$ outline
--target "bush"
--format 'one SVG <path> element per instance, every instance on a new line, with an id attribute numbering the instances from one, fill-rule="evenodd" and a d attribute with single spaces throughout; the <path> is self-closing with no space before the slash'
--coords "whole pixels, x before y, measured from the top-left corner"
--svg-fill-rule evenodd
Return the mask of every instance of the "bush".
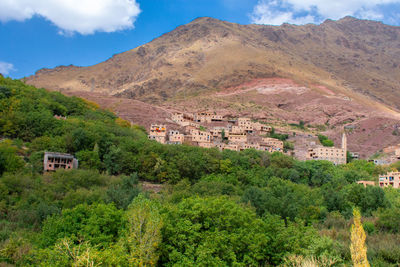
<path id="1" fill-rule="evenodd" d="M 366 232 L 370 235 L 374 233 L 375 233 L 375 225 L 371 222 L 367 221 L 363 223 L 363 227 Z"/>
<path id="2" fill-rule="evenodd" d="M 103 248 L 107 247 L 118 239 L 118 234 L 126 222 L 123 216 L 123 212 L 115 208 L 114 204 L 95 204 L 93 205 L 81 204 L 72 209 L 64 209 L 60 217 L 59 215 L 50 217 L 44 222 L 43 229 L 41 236 L 42 245 L 46 247 L 53 245 L 59 240 L 64 238 L 68 238 L 76 243 L 87 241 L 94 245 L 98 245 Z"/>
<path id="3" fill-rule="evenodd" d="M 320 142 L 323 146 L 329 147 L 333 147 L 334 145 L 333 141 L 331 140 L 326 136 L 319 134 L 318 133 L 318 138 Z"/>

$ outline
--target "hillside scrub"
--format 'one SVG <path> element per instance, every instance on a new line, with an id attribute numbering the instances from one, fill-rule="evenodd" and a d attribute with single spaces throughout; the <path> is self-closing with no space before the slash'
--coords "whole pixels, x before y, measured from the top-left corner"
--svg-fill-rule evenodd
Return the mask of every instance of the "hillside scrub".
<path id="1" fill-rule="evenodd" d="M 354 207 L 358 207 L 365 230 L 368 259 L 372 266 L 397 266 L 400 262 L 400 253 L 395 248 L 400 246 L 399 222 L 400 196 L 398 189 L 382 189 L 378 187 L 364 187 L 354 182 L 361 179 L 373 179 L 389 169 L 361 160 L 337 167 L 326 161 L 298 161 L 281 153 L 267 153 L 252 149 L 239 152 L 186 146 L 164 145 L 148 140 L 142 127 L 132 126 L 94 104 L 75 97 L 66 97 L 59 93 L 38 89 L 10 79 L 0 78 L 0 133 L 3 138 L 0 144 L 0 258 L 1 264 L 23 266 L 156 266 L 236 266 L 285 265 L 288 261 L 329 263 L 333 266 L 349 265 L 352 260 L 350 250 L 350 228 Z M 80 160 L 79 170 L 60 170 L 43 174 L 43 151 L 65 152 L 72 154 Z M 159 194 L 143 192 L 140 183 L 144 181 L 162 183 L 164 188 Z M 59 120 L 54 115 L 66 116 Z"/>

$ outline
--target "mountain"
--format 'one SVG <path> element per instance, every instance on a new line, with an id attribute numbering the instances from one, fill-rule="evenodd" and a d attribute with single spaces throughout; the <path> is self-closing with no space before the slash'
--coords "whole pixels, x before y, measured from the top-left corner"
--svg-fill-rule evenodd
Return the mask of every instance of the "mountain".
<path id="1" fill-rule="evenodd" d="M 148 101 L 155 101 L 171 98 L 184 90 L 188 93 L 196 93 L 238 85 L 256 78 L 281 77 L 290 78 L 303 83 L 316 83 L 340 90 L 347 89 L 367 95 L 400 110 L 400 93 L 397 89 L 400 75 L 400 28 L 373 21 L 360 20 L 350 17 L 335 21 L 328 20 L 320 25 L 311 24 L 300 26 L 285 24 L 281 26 L 241 25 L 208 18 L 199 18 L 168 33 L 142 46 L 114 56 L 105 62 L 89 67 L 63 66 L 52 69 L 43 69 L 27 79 L 28 83 L 52 89 L 104 92 L 111 94 L 120 94 L 133 98 Z"/>
<path id="2" fill-rule="evenodd" d="M 100 102 L 104 102 L 118 112 L 130 105 L 152 104 L 167 110 L 193 111 L 208 108 L 230 115 L 247 115 L 260 119 L 275 120 L 279 122 L 297 122 L 301 119 L 310 125 L 332 127 L 332 136 L 338 136 L 343 125 L 352 123 L 359 134 L 368 134 L 366 138 L 385 138 L 382 142 L 372 142 L 368 149 L 363 147 L 367 140 L 359 141 L 358 135 L 349 138 L 355 150 L 370 154 L 400 140 L 398 136 L 391 135 L 399 122 L 400 94 L 398 87 L 400 76 L 400 27 L 390 26 L 375 21 L 359 20 L 349 16 L 337 21 L 328 20 L 320 25 L 311 24 L 300 26 L 285 24 L 278 26 L 252 25 L 240 25 L 211 18 L 203 17 L 163 35 L 147 44 L 114 56 L 106 61 L 90 67 L 62 66 L 51 69 L 41 69 L 34 75 L 26 78 L 26 82 L 33 85 L 85 97 Z M 125 117 L 136 123 L 141 114 L 133 110 L 134 114 L 127 112 Z M 133 100 L 129 105 L 125 99 L 123 108 L 119 103 L 121 98 Z M 383 131 L 376 136 L 372 136 L 377 127 Z"/>

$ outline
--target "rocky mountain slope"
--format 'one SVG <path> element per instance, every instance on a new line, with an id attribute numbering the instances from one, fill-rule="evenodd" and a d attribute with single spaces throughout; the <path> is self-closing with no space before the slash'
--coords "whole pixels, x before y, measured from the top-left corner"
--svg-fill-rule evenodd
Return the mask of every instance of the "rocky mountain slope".
<path id="1" fill-rule="evenodd" d="M 296 122 L 302 120 L 309 124 L 327 128 L 332 136 L 339 133 L 344 125 L 353 124 L 355 129 L 350 146 L 365 155 L 369 155 L 389 144 L 400 142 L 399 137 L 392 135 L 393 129 L 399 124 L 400 96 L 400 27 L 389 26 L 378 22 L 347 17 L 337 21 L 328 20 L 320 25 L 310 25 L 297 26 L 286 24 L 281 26 L 241 25 L 208 18 L 199 18 L 142 46 L 114 56 L 106 61 L 90 67 L 62 66 L 52 69 L 42 69 L 32 76 L 26 78 L 26 82 L 36 86 L 91 98 L 115 110 L 136 123 L 147 124 L 140 115 L 141 106 L 151 111 L 151 105 L 157 105 L 154 110 L 162 109 L 156 114 L 164 114 L 169 110 L 194 111 L 202 109 L 213 109 L 228 115 L 240 114 L 280 122 Z M 383 141 L 365 141 L 377 128 L 381 129 L 379 136 Z M 117 98 L 130 99 L 135 102 L 122 101 Z M 128 102 L 137 107 L 130 110 Z M 363 136 L 360 140 L 356 132 Z"/>

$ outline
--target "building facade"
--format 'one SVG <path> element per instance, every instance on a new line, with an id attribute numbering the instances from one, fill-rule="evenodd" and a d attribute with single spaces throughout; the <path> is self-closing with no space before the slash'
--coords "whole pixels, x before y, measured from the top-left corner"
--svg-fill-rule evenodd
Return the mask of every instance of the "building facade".
<path id="1" fill-rule="evenodd" d="M 307 160 L 326 160 L 331 162 L 335 164 L 336 165 L 342 164 L 346 164 L 346 151 L 340 148 L 330 147 L 315 147 L 317 148 L 312 148 L 308 150 Z"/>
<path id="2" fill-rule="evenodd" d="M 171 144 L 182 144 L 184 141 L 185 135 L 180 133 L 179 131 L 175 130 L 170 130 L 168 134 L 168 139 L 169 139 L 168 143 Z"/>
<path id="3" fill-rule="evenodd" d="M 254 128 L 253 129 L 253 124 L 250 119 L 251 118 L 238 118 L 238 126 L 244 131 L 249 132 L 253 132 Z"/>
<path id="4" fill-rule="evenodd" d="M 191 131 L 192 141 L 195 142 L 211 142 L 212 140 L 212 136 L 210 132 L 202 131 L 196 129 Z"/>
<path id="5" fill-rule="evenodd" d="M 153 124 L 152 124 L 150 128 L 150 132 L 148 136 L 149 140 L 154 140 L 160 143 L 165 144 L 166 142 L 167 131 L 165 125 Z"/>
<path id="6" fill-rule="evenodd" d="M 391 186 L 394 188 L 399 188 L 400 186 L 400 172 L 388 172 L 387 174 L 381 175 L 379 177 L 379 186 L 382 187 L 386 187 Z"/>
<path id="7" fill-rule="evenodd" d="M 246 143 L 247 141 L 247 134 L 245 133 L 230 133 L 228 137 L 229 142 L 236 143 Z"/>
<path id="8" fill-rule="evenodd" d="M 262 140 L 262 145 L 267 147 L 272 148 L 273 151 L 283 151 L 284 145 L 283 141 L 280 140 L 275 138 L 267 137 L 263 137 Z"/>
<path id="9" fill-rule="evenodd" d="M 265 134 L 269 132 L 271 132 L 272 128 L 271 126 L 267 125 L 257 122 L 255 123 L 253 123 L 253 129 L 261 132 L 259 133 L 261 134 Z"/>

